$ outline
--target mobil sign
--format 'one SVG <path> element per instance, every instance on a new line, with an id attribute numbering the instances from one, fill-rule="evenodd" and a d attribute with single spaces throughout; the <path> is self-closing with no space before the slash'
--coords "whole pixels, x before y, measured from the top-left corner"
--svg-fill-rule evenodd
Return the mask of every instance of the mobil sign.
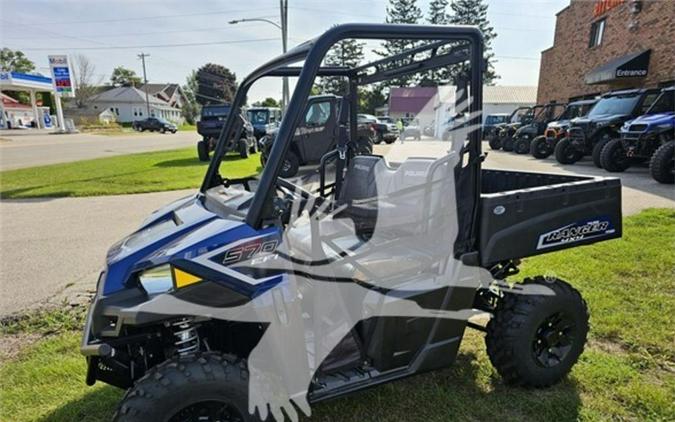
<path id="1" fill-rule="evenodd" d="M 74 96 L 74 88 L 72 80 L 72 73 L 69 66 L 68 57 L 65 55 L 50 55 L 48 57 L 55 91 L 62 96 L 70 97 Z"/>

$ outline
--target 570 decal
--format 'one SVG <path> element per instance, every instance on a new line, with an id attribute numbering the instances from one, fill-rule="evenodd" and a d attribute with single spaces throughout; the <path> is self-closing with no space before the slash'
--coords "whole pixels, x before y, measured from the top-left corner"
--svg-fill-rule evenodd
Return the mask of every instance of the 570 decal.
<path id="1" fill-rule="evenodd" d="M 251 264 L 255 264 L 255 258 L 265 259 L 273 256 L 278 246 L 279 242 L 277 239 L 263 241 L 261 240 L 254 240 L 232 248 L 225 252 L 223 256 L 222 263 L 225 265 L 230 265 L 239 262 L 252 260 Z"/>
<path id="2" fill-rule="evenodd" d="M 577 222 L 540 235 L 537 246 L 537 250 L 558 246 L 563 244 L 577 242 L 614 233 L 616 231 L 607 217 L 601 217 L 596 219 Z"/>

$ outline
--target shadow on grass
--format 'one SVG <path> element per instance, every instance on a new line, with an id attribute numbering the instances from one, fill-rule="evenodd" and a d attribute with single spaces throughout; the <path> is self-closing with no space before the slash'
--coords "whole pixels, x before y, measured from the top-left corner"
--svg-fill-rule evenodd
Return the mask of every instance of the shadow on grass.
<path id="1" fill-rule="evenodd" d="M 39 420 L 41 422 L 60 422 L 67 421 L 90 422 L 102 422 L 111 420 L 116 407 L 123 395 L 123 391 L 119 389 L 109 386 L 95 389 L 78 399 L 65 404 Z"/>
<path id="2" fill-rule="evenodd" d="M 528 389 L 506 386 L 495 372 L 488 374 L 489 362 L 479 363 L 474 352 L 464 352 L 459 355 L 456 362 L 448 369 L 417 376 L 375 388 L 368 391 L 314 406 L 311 421 L 372 422 L 430 422 L 499 420 L 512 421 L 539 421 L 544 420 L 575 421 L 580 418 L 581 401 L 575 381 L 567 379 L 555 386 L 544 389 Z"/>
<path id="3" fill-rule="evenodd" d="M 194 157 L 189 157 L 178 159 L 168 160 L 155 163 L 154 166 L 157 167 L 167 168 L 174 167 L 189 167 L 197 165 L 206 166 L 211 162 L 204 162 L 199 160 L 196 153 Z M 236 153 L 231 153 L 224 156 L 222 162 L 226 162 L 244 160 L 248 160 L 243 158 L 242 158 Z"/>

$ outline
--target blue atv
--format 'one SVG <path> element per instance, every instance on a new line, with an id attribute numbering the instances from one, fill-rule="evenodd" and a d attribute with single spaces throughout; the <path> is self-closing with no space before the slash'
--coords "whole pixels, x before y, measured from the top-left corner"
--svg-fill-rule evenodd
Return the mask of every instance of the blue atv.
<path id="1" fill-rule="evenodd" d="M 87 360 L 87 385 L 99 381 L 128 390 L 113 419 L 117 422 L 258 421 L 295 419 L 299 409 L 308 415 L 309 405 L 429 371 L 445 369 L 454 362 L 467 327 L 484 332 L 489 358 L 507 384 L 531 387 L 549 387 L 565 377 L 583 352 L 589 327 L 588 306 L 571 284 L 551 276 L 535 276 L 513 286 L 505 280 L 517 273 L 521 258 L 617 238 L 622 235 L 621 186 L 619 179 L 482 169 L 480 117 L 482 108 L 483 36 L 477 27 L 373 24 L 338 25 L 259 67 L 240 83 L 199 192 L 154 212 L 138 230 L 110 248 L 87 317 L 80 350 Z M 358 138 L 358 94 L 367 86 L 457 64 L 467 66 L 468 108 L 473 129 L 465 140 L 454 143 L 452 153 L 440 158 L 409 157 L 399 164 L 387 162 L 383 156 L 350 153 L 350 140 Z M 252 84 L 266 77 L 297 77 L 298 81 L 260 177 L 225 178 L 223 160 L 240 125 L 239 117 Z M 338 144 L 321 158 L 317 178 L 305 187 L 279 176 L 305 114 L 305 106 L 317 77 L 345 78 L 349 91 L 334 128 Z M 344 39 L 410 42 L 415 48 L 356 67 L 322 67 L 326 54 Z M 358 319 L 340 324 L 333 321 L 342 314 L 326 313 L 341 304 L 346 290 L 362 293 L 362 301 L 349 302 Z M 304 384 L 286 382 L 297 375 L 297 365 L 310 370 Z M 467 320 L 477 312 L 492 316 L 486 327 Z M 318 302 L 306 302 L 315 289 L 339 293 L 313 296 Z M 440 284 L 446 274 L 457 275 L 455 284 Z M 259 359 L 260 344 L 268 346 L 268 359 Z M 369 282 L 373 273 L 382 280 L 377 285 Z M 253 311 L 268 312 L 260 320 Z M 269 365 L 279 372 L 266 373 Z M 318 272 L 330 263 L 330 271 Z"/>
<path id="2" fill-rule="evenodd" d="M 675 86 L 664 89 L 645 114 L 624 124 L 620 131 L 620 138 L 610 140 L 602 149 L 600 159 L 603 168 L 610 172 L 622 172 L 629 168 L 633 162 L 650 160 L 650 171 L 653 178 L 661 183 L 674 183 L 673 166 L 673 160 L 675 144 Z"/>

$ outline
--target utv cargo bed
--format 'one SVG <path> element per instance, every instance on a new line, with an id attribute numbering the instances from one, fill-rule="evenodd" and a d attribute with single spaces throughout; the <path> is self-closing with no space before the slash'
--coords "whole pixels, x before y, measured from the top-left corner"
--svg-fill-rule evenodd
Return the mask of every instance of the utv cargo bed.
<path id="1" fill-rule="evenodd" d="M 481 264 L 485 266 L 511 259 L 516 259 L 604 240 L 621 237 L 621 185 L 619 179 L 613 178 L 495 170 L 482 170 L 481 204 L 480 211 L 480 244 Z"/>

